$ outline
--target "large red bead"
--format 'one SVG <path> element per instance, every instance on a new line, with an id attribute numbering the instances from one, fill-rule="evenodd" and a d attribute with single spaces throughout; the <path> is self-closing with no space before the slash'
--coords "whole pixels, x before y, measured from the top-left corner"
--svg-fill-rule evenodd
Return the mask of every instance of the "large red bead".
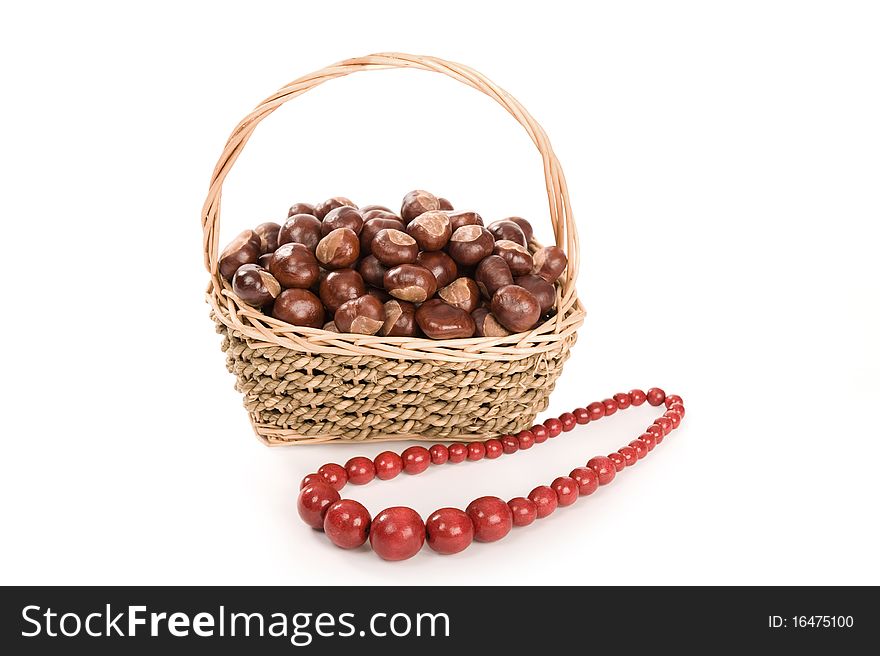
<path id="1" fill-rule="evenodd" d="M 662 442 L 664 435 L 663 428 L 656 424 L 652 424 L 652 425 L 646 428 L 645 433 L 649 434 L 654 436 L 655 444 L 658 444 Z M 653 448 L 653 445 L 650 447 Z"/>
<path id="2" fill-rule="evenodd" d="M 322 477 L 316 473 L 310 473 L 305 476 L 302 480 L 300 484 L 300 489 L 302 489 L 312 482 L 324 482 Z"/>
<path id="3" fill-rule="evenodd" d="M 665 397 L 665 393 L 662 389 L 658 388 L 650 388 L 646 394 L 646 399 L 650 406 L 658 406 L 664 403 Z"/>
<path id="4" fill-rule="evenodd" d="M 463 443 L 454 443 L 448 446 L 449 458 L 449 462 L 455 464 L 462 462 L 467 458 L 468 452 L 467 445 Z"/>
<path id="5" fill-rule="evenodd" d="M 512 514 L 513 525 L 518 527 L 527 526 L 534 522 L 537 517 L 537 508 L 534 502 L 524 497 L 516 497 L 507 502 Z"/>
<path id="6" fill-rule="evenodd" d="M 466 511 L 474 526 L 474 539 L 481 542 L 493 542 L 501 539 L 509 533 L 512 527 L 512 514 L 508 505 L 498 497 L 485 496 L 472 501 L 468 506 Z"/>
<path id="7" fill-rule="evenodd" d="M 519 447 L 519 443 L 516 437 L 511 435 L 504 435 L 501 439 L 503 450 L 505 454 L 512 454 L 518 451 Z"/>
<path id="8" fill-rule="evenodd" d="M 597 474 L 599 485 L 605 485 L 609 483 L 614 479 L 616 472 L 614 465 L 608 457 L 604 456 L 596 456 L 588 461 L 587 467 L 594 470 Z"/>
<path id="9" fill-rule="evenodd" d="M 418 553 L 425 541 L 426 534 L 425 525 L 420 516 L 413 509 L 406 507 L 392 507 L 382 511 L 373 519 L 369 535 L 372 548 L 383 560 L 396 561 L 408 559 Z"/>
<path id="10" fill-rule="evenodd" d="M 630 394 L 626 393 L 618 393 L 613 396 L 614 401 L 617 403 L 618 409 L 623 410 L 629 408 L 632 404 L 632 398 Z"/>
<path id="11" fill-rule="evenodd" d="M 631 400 L 631 405 L 637 407 L 643 404 L 646 400 L 646 396 L 645 392 L 639 389 L 632 389 L 629 393 Z"/>
<path id="12" fill-rule="evenodd" d="M 639 437 L 639 438 L 645 445 L 648 452 L 652 451 L 658 442 L 658 439 L 654 433 L 646 432 Z"/>
<path id="13" fill-rule="evenodd" d="M 346 463 L 345 467 L 349 482 L 356 485 L 362 485 L 367 483 L 374 479 L 376 473 L 373 461 L 366 457 L 358 456 L 352 458 Z"/>
<path id="14" fill-rule="evenodd" d="M 602 401 L 604 408 L 604 414 L 606 417 L 612 415 L 616 413 L 618 409 L 618 403 L 613 399 L 609 398 Z"/>
<path id="15" fill-rule="evenodd" d="M 371 518 L 366 508 L 356 501 L 349 499 L 342 499 L 330 505 L 326 511 L 323 525 L 324 531 L 333 544 L 344 549 L 356 548 L 364 544 L 368 537 Z"/>
<path id="16" fill-rule="evenodd" d="M 672 420 L 664 416 L 658 417 L 660 418 L 655 419 L 653 423 L 661 428 L 663 432 L 663 436 L 667 435 L 673 430 Z"/>
<path id="17" fill-rule="evenodd" d="M 577 483 L 572 477 L 566 476 L 562 476 L 555 479 L 550 486 L 554 491 L 557 497 L 559 507 L 565 507 L 574 503 L 577 499 L 579 495 L 579 488 Z"/>
<path id="18" fill-rule="evenodd" d="M 605 416 L 605 405 L 601 402 L 594 402 L 589 404 L 586 408 L 589 414 L 591 421 L 595 421 L 600 419 Z"/>
<path id="19" fill-rule="evenodd" d="M 526 450 L 532 447 L 535 443 L 535 439 L 533 433 L 527 430 L 519 432 L 516 436 L 519 450 Z"/>
<path id="20" fill-rule="evenodd" d="M 595 492 L 598 487 L 598 478 L 594 470 L 587 467 L 579 467 L 574 469 L 570 472 L 570 476 L 576 483 L 578 487 L 579 496 L 587 496 Z"/>
<path id="21" fill-rule="evenodd" d="M 536 505 L 537 513 L 537 518 L 543 518 L 553 513 L 556 509 L 558 505 L 558 498 L 555 491 L 548 486 L 544 485 L 535 488 L 529 493 L 528 498 Z"/>
<path id="22" fill-rule="evenodd" d="M 529 429 L 535 437 L 535 442 L 538 444 L 545 442 L 549 437 L 549 432 L 546 426 L 542 424 L 536 424 Z"/>
<path id="23" fill-rule="evenodd" d="M 347 474 L 345 470 L 341 465 L 334 463 L 327 463 L 319 468 L 317 472 L 323 481 L 338 491 L 342 489 L 347 482 Z"/>
<path id="24" fill-rule="evenodd" d="M 430 454 L 428 450 L 421 446 L 412 446 L 404 450 L 401 455 L 403 463 L 403 471 L 408 474 L 412 475 L 422 473 L 429 467 L 431 460 Z"/>
<path id="25" fill-rule="evenodd" d="M 501 456 L 504 452 L 502 443 L 497 439 L 489 439 L 484 442 L 485 456 L 488 459 L 495 459 Z"/>
<path id="26" fill-rule="evenodd" d="M 681 397 L 675 394 L 666 396 L 664 402 L 668 410 L 673 405 L 677 403 L 683 405 L 683 401 Z"/>
<path id="27" fill-rule="evenodd" d="M 614 464 L 615 470 L 618 473 L 624 469 L 626 465 L 624 457 L 618 452 L 613 452 L 607 456 L 612 462 Z"/>
<path id="28" fill-rule="evenodd" d="M 637 455 L 637 459 L 643 459 L 647 455 L 648 451 L 647 446 L 644 441 L 640 439 L 637 439 L 630 442 L 628 446 L 634 449 Z"/>
<path id="29" fill-rule="evenodd" d="M 446 463 L 449 458 L 449 452 L 447 447 L 442 444 L 435 444 L 430 447 L 429 451 L 431 458 L 431 462 L 436 465 L 440 465 Z"/>
<path id="30" fill-rule="evenodd" d="M 681 415 L 677 412 L 671 411 L 667 411 L 663 416 L 671 421 L 673 430 L 679 427 L 682 420 Z"/>
<path id="31" fill-rule="evenodd" d="M 571 413 L 567 412 L 560 415 L 559 419 L 562 425 L 563 432 L 568 432 L 572 430 L 577 424 L 576 417 Z"/>
<path id="32" fill-rule="evenodd" d="M 559 419 L 555 418 L 549 418 L 543 422 L 545 427 L 547 428 L 549 438 L 553 438 L 561 434 L 563 428 L 562 423 Z"/>
<path id="33" fill-rule="evenodd" d="M 676 403 L 669 407 L 669 412 L 677 412 L 683 419 L 685 415 L 685 409 L 683 405 L 679 403 Z"/>
<path id="34" fill-rule="evenodd" d="M 309 484 L 300 491 L 297 501 L 297 509 L 300 516 L 306 524 L 315 529 L 323 529 L 324 515 L 329 505 L 340 499 L 339 493 L 329 485 L 323 482 L 317 481 Z"/>
<path id="35" fill-rule="evenodd" d="M 474 537 L 474 526 L 469 516 L 464 512 L 456 508 L 443 508 L 432 513 L 426 522 L 426 533 L 428 546 L 436 552 L 446 555 L 461 552 L 470 545 Z"/>
<path id="36" fill-rule="evenodd" d="M 467 459 L 471 461 L 478 461 L 485 457 L 486 453 L 485 445 L 481 442 L 472 442 L 467 445 L 468 452 Z"/>
<path id="37" fill-rule="evenodd" d="M 626 466 L 630 466 L 635 464 L 638 459 L 638 456 L 636 451 L 633 447 L 629 446 L 625 446 L 618 450 L 618 451 L 624 459 Z"/>
<path id="38" fill-rule="evenodd" d="M 389 480 L 399 475 L 403 467 L 403 462 L 401 458 L 396 452 L 386 451 L 379 454 L 374 461 L 374 465 L 376 472 L 376 476 L 381 480 Z"/>
<path id="39" fill-rule="evenodd" d="M 589 413 L 585 408 L 577 408 L 571 413 L 575 416 L 576 422 L 580 425 L 584 425 L 590 422 L 590 418 Z"/>

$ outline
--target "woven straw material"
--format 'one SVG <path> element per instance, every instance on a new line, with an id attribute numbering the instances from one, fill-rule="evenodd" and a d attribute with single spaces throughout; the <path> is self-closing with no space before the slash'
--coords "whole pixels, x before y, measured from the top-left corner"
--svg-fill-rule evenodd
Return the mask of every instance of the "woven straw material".
<path id="1" fill-rule="evenodd" d="M 435 58 L 397 53 L 383 53 L 341 62 L 291 82 L 258 105 L 233 131 L 214 171 L 202 215 L 206 269 L 212 274 L 206 296 L 222 339 L 228 369 L 235 374 L 256 434 L 267 444 L 295 444 L 347 440 L 418 439 L 471 439 L 515 432 L 531 425 L 537 413 L 544 410 L 585 314 L 574 290 L 579 261 L 577 235 L 563 171 L 542 128 L 513 97 L 467 66 Z M 392 68 L 413 68 L 442 73 L 476 89 L 497 101 L 523 126 L 541 154 L 555 243 L 567 253 L 569 265 L 557 285 L 557 315 L 530 331 L 505 337 L 444 340 L 342 334 L 283 323 L 240 301 L 218 271 L 220 202 L 223 181 L 259 122 L 285 102 L 329 80 L 355 72 Z"/>

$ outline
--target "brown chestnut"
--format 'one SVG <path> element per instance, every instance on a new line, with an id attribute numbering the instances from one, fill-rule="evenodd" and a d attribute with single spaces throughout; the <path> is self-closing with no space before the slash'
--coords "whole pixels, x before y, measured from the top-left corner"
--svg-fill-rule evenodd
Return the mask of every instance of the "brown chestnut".
<path id="1" fill-rule="evenodd" d="M 437 291 L 437 296 L 442 300 L 448 304 L 461 309 L 471 314 L 481 304 L 480 290 L 473 279 L 465 277 L 461 277 Z"/>
<path id="2" fill-rule="evenodd" d="M 280 229 L 278 237 L 278 244 L 281 245 L 288 243 L 299 243 L 304 245 L 314 254 L 318 243 L 322 236 L 321 230 L 322 226 L 321 221 L 314 216 L 309 214 L 297 214 L 290 217 Z"/>
<path id="3" fill-rule="evenodd" d="M 383 326 L 385 318 L 385 310 L 382 302 L 370 295 L 365 295 L 358 298 L 347 301 L 339 307 L 334 316 L 334 322 L 340 332 L 370 335 L 377 333 Z"/>
<path id="4" fill-rule="evenodd" d="M 327 213 L 322 221 L 321 235 L 325 236 L 334 230 L 340 228 L 348 228 L 359 235 L 361 232 L 364 222 L 360 211 L 356 208 L 345 205 L 334 209 Z"/>
<path id="5" fill-rule="evenodd" d="M 452 235 L 447 246 L 448 253 L 457 264 L 467 266 L 473 266 L 491 254 L 494 248 L 494 237 L 484 228 L 477 225 L 466 225 L 457 229 Z"/>
<path id="6" fill-rule="evenodd" d="M 419 250 L 416 240 L 406 233 L 395 229 L 384 228 L 377 233 L 371 244 L 372 254 L 383 264 L 390 267 L 402 264 L 410 264 L 416 261 Z"/>
<path id="7" fill-rule="evenodd" d="M 415 319 L 415 313 L 416 309 L 414 304 L 397 299 L 393 299 L 386 302 L 384 306 L 385 312 L 385 320 L 380 332 L 383 336 L 400 336 L 409 337 L 414 336 L 418 333 L 418 329 Z"/>
<path id="8" fill-rule="evenodd" d="M 357 207 L 349 198 L 341 197 L 333 197 L 324 201 L 316 205 L 313 213 L 317 218 L 322 219 L 332 210 L 344 206 Z"/>
<path id="9" fill-rule="evenodd" d="M 499 220 L 490 224 L 487 228 L 496 241 L 501 240 L 509 240 L 518 243 L 526 248 L 528 242 L 522 229 L 515 222 L 508 220 Z"/>
<path id="10" fill-rule="evenodd" d="M 296 288 L 283 290 L 275 300 L 272 313 L 275 318 L 296 326 L 302 326 L 316 328 L 322 328 L 324 324 L 324 308 L 318 298 L 308 290 Z"/>
<path id="11" fill-rule="evenodd" d="M 525 247 L 513 241 L 503 239 L 495 241 L 494 254 L 503 258 L 507 263 L 510 269 L 511 274 L 515 276 L 530 274 L 533 266 L 533 259 L 531 255 Z"/>
<path id="12" fill-rule="evenodd" d="M 383 209 L 377 209 L 365 210 L 361 209 L 361 214 L 365 222 L 375 218 L 395 220 L 403 224 L 403 222 L 398 215 L 390 211 L 387 211 Z"/>
<path id="13" fill-rule="evenodd" d="M 533 228 L 529 221 L 521 217 L 515 216 L 510 216 L 506 220 L 517 224 L 523 232 L 526 239 L 527 244 L 531 242 L 534 235 Z"/>
<path id="14" fill-rule="evenodd" d="M 490 255 L 482 260 L 476 269 L 475 278 L 480 291 L 487 299 L 491 299 L 499 288 L 513 284 L 513 278 L 507 262 L 498 255 Z"/>
<path id="15" fill-rule="evenodd" d="M 236 295 L 249 305 L 256 307 L 261 307 L 273 301 L 281 292 L 281 284 L 264 268 L 255 264 L 245 264 L 238 268 L 232 279 L 232 288 Z"/>
<path id="16" fill-rule="evenodd" d="M 262 252 L 260 236 L 254 230 L 244 230 L 233 241 L 229 243 L 219 256 L 218 266 L 221 276 L 230 281 L 237 269 L 242 265 L 256 263 Z"/>
<path id="17" fill-rule="evenodd" d="M 319 267 L 316 258 L 305 245 L 291 242 L 280 246 L 274 253 L 269 263 L 269 270 L 272 274 L 284 288 L 299 288 L 308 289 L 317 281 L 319 274 Z"/>
<path id="18" fill-rule="evenodd" d="M 460 227 L 467 225 L 476 225 L 483 226 L 483 221 L 481 217 L 478 213 L 471 211 L 457 211 L 448 213 L 453 233 Z"/>
<path id="19" fill-rule="evenodd" d="M 514 284 L 521 286 L 533 294 L 540 304 L 542 314 L 546 313 L 555 306 L 556 296 L 555 286 L 551 283 L 538 276 L 527 274 L 528 275 L 519 276 L 514 279 Z"/>
<path id="20" fill-rule="evenodd" d="M 281 226 L 277 223 L 273 222 L 266 222 L 259 225 L 254 229 L 261 241 L 261 254 L 269 253 L 277 249 L 278 245 L 278 237 Z"/>
<path id="21" fill-rule="evenodd" d="M 454 209 L 452 203 L 447 199 L 442 197 L 438 197 L 439 209 L 448 211 L 452 211 Z"/>
<path id="22" fill-rule="evenodd" d="M 404 222 L 406 224 L 425 212 L 433 210 L 440 210 L 438 198 L 429 192 L 422 190 L 415 190 L 406 194 L 402 202 L 400 215 Z"/>
<path id="23" fill-rule="evenodd" d="M 411 221 L 406 228 L 406 233 L 416 240 L 421 251 L 439 251 L 447 244 L 452 233 L 450 221 L 446 212 L 437 210 L 423 213 Z"/>
<path id="24" fill-rule="evenodd" d="M 541 315 L 540 304 L 533 294 L 522 287 L 512 284 L 499 288 L 493 296 L 490 309 L 495 318 L 507 329 L 514 333 L 524 332 L 534 327 Z"/>
<path id="25" fill-rule="evenodd" d="M 405 227 L 402 222 L 397 217 L 393 218 L 375 217 L 364 221 L 363 227 L 360 233 L 360 244 L 361 254 L 367 255 L 372 252 L 371 248 L 372 242 L 378 232 L 386 228 L 404 231 Z"/>
<path id="26" fill-rule="evenodd" d="M 369 255 L 360 261 L 357 269 L 363 279 L 366 283 L 375 287 L 381 287 L 384 283 L 384 275 L 387 269 L 374 255 Z"/>
<path id="27" fill-rule="evenodd" d="M 360 252 L 359 239 L 355 232 L 347 228 L 339 228 L 332 231 L 321 239 L 316 248 L 315 255 L 326 269 L 339 269 L 352 266 L 357 260 Z"/>
<path id="28" fill-rule="evenodd" d="M 384 286 L 386 291 L 396 298 L 415 303 L 421 303 L 432 297 L 436 291 L 436 279 L 432 273 L 423 267 L 412 264 L 402 264 L 388 270 L 384 277 Z"/>
<path id="29" fill-rule="evenodd" d="M 321 283 L 319 289 L 320 299 L 329 312 L 335 313 L 342 304 L 349 300 L 355 299 L 366 294 L 366 288 L 363 280 L 359 273 L 352 269 L 341 269 L 329 273 Z"/>
<path id="30" fill-rule="evenodd" d="M 299 214 L 304 214 L 315 215 L 316 210 L 314 205 L 309 203 L 304 203 L 300 202 L 292 205 L 289 209 L 288 213 L 288 217 L 290 217 Z"/>
<path id="31" fill-rule="evenodd" d="M 429 251 L 427 252 L 420 252 L 417 257 L 416 263 L 432 272 L 436 279 L 438 288 L 448 286 L 458 275 L 458 269 L 455 261 L 444 252 L 440 251 Z"/>
<path id="32" fill-rule="evenodd" d="M 439 299 L 431 299 L 417 308 L 415 314 L 417 324 L 428 337 L 434 339 L 452 339 L 473 337 L 475 330 L 475 323 L 470 314 L 457 307 L 451 306 Z"/>
<path id="33" fill-rule="evenodd" d="M 494 316 L 485 308 L 480 307 L 474 310 L 471 315 L 475 322 L 475 334 L 480 337 L 501 337 L 510 335 L 510 332 L 500 324 Z"/>
<path id="34" fill-rule="evenodd" d="M 547 246 L 536 251 L 533 257 L 534 264 L 532 273 L 551 283 L 556 281 L 564 271 L 568 262 L 567 257 L 562 249 L 557 246 Z"/>

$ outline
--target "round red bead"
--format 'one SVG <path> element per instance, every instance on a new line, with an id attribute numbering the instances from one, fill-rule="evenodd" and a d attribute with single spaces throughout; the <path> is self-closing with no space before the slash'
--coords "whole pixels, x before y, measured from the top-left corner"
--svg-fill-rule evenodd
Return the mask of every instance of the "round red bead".
<path id="1" fill-rule="evenodd" d="M 616 413 L 618 409 L 618 403 L 613 399 L 609 398 L 602 401 L 604 408 L 604 414 L 606 417 L 612 415 Z"/>
<path id="2" fill-rule="evenodd" d="M 562 476 L 555 479 L 550 486 L 554 491 L 557 497 L 559 506 L 564 507 L 571 505 L 576 501 L 579 495 L 579 486 L 573 478 L 568 476 Z"/>
<path id="3" fill-rule="evenodd" d="M 577 424 L 576 417 L 571 413 L 567 412 L 560 415 L 559 419 L 562 424 L 562 428 L 563 432 L 568 432 L 572 430 Z"/>
<path id="4" fill-rule="evenodd" d="M 638 456 L 636 451 L 633 447 L 629 446 L 625 446 L 618 450 L 618 451 L 624 459 L 626 466 L 630 466 L 635 464 L 638 459 Z"/>
<path id="5" fill-rule="evenodd" d="M 537 518 L 543 518 L 553 513 L 556 509 L 558 505 L 558 498 L 555 491 L 548 486 L 544 485 L 535 488 L 529 493 L 528 498 L 536 505 L 537 511 Z"/>
<path id="6" fill-rule="evenodd" d="M 403 463 L 401 457 L 396 453 L 390 451 L 386 451 L 379 454 L 374 461 L 374 465 L 377 477 L 381 480 L 389 480 L 394 478 L 402 471 Z"/>
<path id="7" fill-rule="evenodd" d="M 600 419 L 605 416 L 605 405 L 601 402 L 594 402 L 589 404 L 586 408 L 589 414 L 591 421 L 595 421 Z"/>
<path id="8" fill-rule="evenodd" d="M 538 444 L 545 442 L 549 437 L 549 432 L 546 426 L 542 424 L 536 424 L 529 429 L 535 437 L 535 442 Z"/>
<path id="9" fill-rule="evenodd" d="M 297 502 L 297 509 L 300 516 L 306 524 L 315 529 L 322 529 L 325 512 L 330 505 L 340 499 L 339 493 L 329 485 L 323 482 L 317 481 L 306 486 L 300 491 Z"/>
<path id="10" fill-rule="evenodd" d="M 613 452 L 607 456 L 612 463 L 614 464 L 615 470 L 618 473 L 624 469 L 626 465 L 625 460 L 622 455 L 618 452 Z"/>
<path id="11" fill-rule="evenodd" d="M 351 458 L 346 464 L 345 467 L 349 482 L 356 485 L 362 485 L 372 481 L 376 473 L 374 463 L 368 458 L 360 456 Z"/>
<path id="12" fill-rule="evenodd" d="M 632 398 L 630 394 L 626 393 L 618 393 L 613 396 L 614 400 L 617 404 L 618 409 L 623 410 L 629 408 L 632 404 Z"/>
<path id="13" fill-rule="evenodd" d="M 682 420 L 681 416 L 678 412 L 668 411 L 662 415 L 671 421 L 673 430 L 679 427 Z"/>
<path id="14" fill-rule="evenodd" d="M 662 389 L 658 388 L 651 388 L 647 391 L 646 396 L 647 402 L 652 406 L 658 406 L 662 404 L 665 399 L 665 393 Z"/>
<path id="15" fill-rule="evenodd" d="M 439 465 L 445 464 L 449 458 L 449 452 L 447 447 L 442 444 L 435 444 L 430 447 L 429 451 L 432 464 Z"/>
<path id="16" fill-rule="evenodd" d="M 614 478 L 616 473 L 615 466 L 607 456 L 596 456 L 588 461 L 587 467 L 596 472 L 599 485 L 605 485 L 611 482 Z"/>
<path id="17" fill-rule="evenodd" d="M 511 435 L 506 435 L 501 438 L 502 447 L 505 454 L 512 454 L 518 451 L 519 447 L 519 443 L 516 437 Z"/>
<path id="18" fill-rule="evenodd" d="M 403 463 L 403 471 L 408 474 L 412 475 L 424 472 L 429 466 L 431 461 L 430 452 L 425 448 L 421 446 L 412 446 L 404 450 L 401 455 Z"/>
<path id="19" fill-rule="evenodd" d="M 587 467 L 578 467 L 570 472 L 570 476 L 576 483 L 578 487 L 579 496 L 587 496 L 595 492 L 598 487 L 598 478 L 596 472 Z"/>
<path id="20" fill-rule="evenodd" d="M 543 422 L 548 432 L 548 437 L 553 438 L 561 434 L 563 428 L 560 420 L 556 418 L 550 418 Z"/>
<path id="21" fill-rule="evenodd" d="M 448 446 L 449 457 L 449 462 L 455 464 L 462 462 L 467 458 L 468 452 L 467 444 L 462 443 L 455 443 Z"/>
<path id="22" fill-rule="evenodd" d="M 654 424 L 660 427 L 664 436 L 668 435 L 673 429 L 672 420 L 664 416 L 662 416 L 654 420 Z"/>
<path id="23" fill-rule="evenodd" d="M 685 409 L 683 404 L 677 403 L 669 407 L 669 412 L 677 412 L 683 419 L 685 415 Z"/>
<path id="24" fill-rule="evenodd" d="M 648 452 L 652 451 L 658 443 L 656 435 L 647 431 L 646 433 L 642 434 L 639 439 L 644 443 Z"/>
<path id="25" fill-rule="evenodd" d="M 590 422 L 590 418 L 589 413 L 585 408 L 577 408 L 572 412 L 575 418 L 577 423 L 581 425 L 584 425 Z"/>
<path id="26" fill-rule="evenodd" d="M 469 516 L 464 512 L 456 508 L 443 508 L 431 514 L 425 524 L 427 542 L 429 547 L 438 553 L 446 555 L 458 553 L 462 551 L 470 545 L 474 537 L 474 526 Z"/>
<path id="27" fill-rule="evenodd" d="M 518 443 L 518 448 L 521 450 L 526 450 L 530 448 L 535 444 L 535 440 L 534 435 L 531 431 L 525 430 L 517 434 L 516 436 Z"/>
<path id="28" fill-rule="evenodd" d="M 365 543 L 368 537 L 370 524 L 370 515 L 366 508 L 356 501 L 349 499 L 342 499 L 328 506 L 324 518 L 323 528 L 325 533 L 334 545 L 346 549 L 351 549 L 359 547 Z"/>
<path id="29" fill-rule="evenodd" d="M 486 450 L 484 444 L 481 442 L 472 442 L 467 445 L 468 452 L 467 459 L 473 461 L 480 461 L 486 454 Z"/>
<path id="30" fill-rule="evenodd" d="M 391 561 L 404 560 L 413 556 L 420 550 L 425 541 L 426 534 L 425 525 L 418 513 L 407 507 L 391 507 L 380 512 L 373 520 L 369 533 L 370 543 L 373 549 L 381 558 Z"/>
<path id="31" fill-rule="evenodd" d="M 497 439 L 490 439 L 484 442 L 485 456 L 488 459 L 495 459 L 501 456 L 504 452 L 502 443 Z"/>
<path id="32" fill-rule="evenodd" d="M 677 403 L 683 405 L 683 401 L 681 397 L 675 394 L 666 396 L 664 402 L 668 410 L 673 405 Z"/>
<path id="33" fill-rule="evenodd" d="M 642 439 L 637 439 L 630 442 L 628 446 L 632 448 L 636 451 L 637 459 L 643 459 L 647 455 L 648 451 L 647 445 L 645 443 Z"/>
<path id="34" fill-rule="evenodd" d="M 631 405 L 637 407 L 643 404 L 646 400 L 646 396 L 645 392 L 639 389 L 632 389 L 629 393 L 631 400 Z"/>
<path id="35" fill-rule="evenodd" d="M 493 542 L 501 539 L 509 533 L 512 527 L 512 513 L 508 505 L 498 497 L 486 496 L 472 501 L 468 506 L 466 511 L 474 526 L 474 539 L 481 542 Z"/>
<path id="36" fill-rule="evenodd" d="M 305 476 L 302 480 L 300 484 L 300 489 L 303 489 L 307 485 L 314 482 L 324 482 L 322 478 L 319 474 L 315 473 L 310 473 Z"/>
<path id="37" fill-rule="evenodd" d="M 509 500 L 508 505 L 512 513 L 512 519 L 513 525 L 518 527 L 527 526 L 534 522 L 537 517 L 537 505 L 532 501 L 524 497 L 517 497 Z"/>
<path id="38" fill-rule="evenodd" d="M 338 491 L 342 489 L 347 482 L 347 475 L 346 471 L 342 466 L 335 463 L 327 463 L 319 468 L 317 473 L 322 479 L 326 483 Z"/>
<path id="39" fill-rule="evenodd" d="M 656 424 L 652 424 L 652 425 L 646 428 L 645 432 L 654 436 L 656 445 L 663 441 L 662 440 L 664 436 L 663 428 Z"/>

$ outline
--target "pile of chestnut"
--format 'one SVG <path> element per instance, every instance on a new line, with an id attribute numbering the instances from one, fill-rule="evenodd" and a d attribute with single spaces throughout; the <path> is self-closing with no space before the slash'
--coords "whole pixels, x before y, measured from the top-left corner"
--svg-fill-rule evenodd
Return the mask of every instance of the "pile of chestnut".
<path id="1" fill-rule="evenodd" d="M 435 340 L 476 336 L 497 337 L 530 330 L 553 311 L 556 299 L 555 282 L 568 264 L 564 252 L 554 245 L 529 252 L 533 229 L 527 220 L 514 216 L 484 226 L 481 216 L 474 211 L 455 211 L 448 201 L 420 189 L 405 195 L 398 215 L 385 206 L 371 205 L 359 208 L 345 197 L 334 197 L 319 204 L 297 203 L 290 208 L 284 225 L 269 221 L 238 235 L 220 254 L 219 270 L 241 300 L 286 323 L 344 333 L 393 336 L 426 336 Z"/>

